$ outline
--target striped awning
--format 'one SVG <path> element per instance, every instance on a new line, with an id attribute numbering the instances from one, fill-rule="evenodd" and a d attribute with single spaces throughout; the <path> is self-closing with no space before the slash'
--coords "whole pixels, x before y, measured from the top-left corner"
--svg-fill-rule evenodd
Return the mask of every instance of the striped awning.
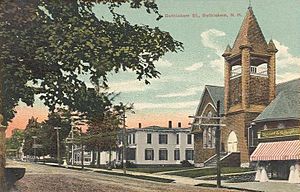
<path id="1" fill-rule="evenodd" d="M 294 140 L 292 141 L 284 141 L 274 142 L 260 143 L 250 157 L 250 161 L 260 161 L 281 160 L 299 160 L 300 158 L 300 140 Z"/>

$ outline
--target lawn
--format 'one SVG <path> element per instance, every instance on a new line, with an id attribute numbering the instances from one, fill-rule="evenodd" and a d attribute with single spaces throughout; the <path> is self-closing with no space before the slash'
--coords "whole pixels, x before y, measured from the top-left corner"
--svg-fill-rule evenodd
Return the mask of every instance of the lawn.
<path id="1" fill-rule="evenodd" d="M 204 176 L 215 175 L 217 174 L 216 169 L 217 168 L 208 168 L 204 169 L 201 169 L 189 170 L 177 172 L 171 173 L 166 173 L 169 175 L 175 175 L 179 176 L 188 177 L 194 178 Z M 231 167 L 224 167 L 221 169 L 221 173 L 223 174 L 234 173 L 240 173 L 249 171 L 253 171 L 253 169 L 249 168 Z"/>
<path id="2" fill-rule="evenodd" d="M 129 171 L 143 172 L 146 173 L 155 173 L 162 172 L 171 171 L 184 170 L 188 169 L 192 169 L 195 167 L 149 167 L 145 168 L 128 168 Z"/>

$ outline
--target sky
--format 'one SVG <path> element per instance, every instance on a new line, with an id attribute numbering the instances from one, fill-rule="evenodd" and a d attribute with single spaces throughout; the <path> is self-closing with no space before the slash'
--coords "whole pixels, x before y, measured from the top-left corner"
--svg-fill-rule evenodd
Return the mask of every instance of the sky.
<path id="1" fill-rule="evenodd" d="M 122 14 L 133 24 L 146 24 L 152 27 L 158 26 L 161 30 L 170 32 L 173 37 L 184 44 L 184 52 L 168 53 L 156 63 L 156 67 L 161 73 L 161 77 L 151 81 L 150 86 L 138 81 L 135 74 L 131 72 L 111 73 L 108 78 L 111 91 L 120 92 L 120 96 L 116 99 L 116 103 L 121 101 L 125 103 L 134 103 L 135 114 L 127 114 L 126 125 L 130 127 L 137 127 L 140 122 L 143 127 L 153 125 L 168 126 L 168 121 L 172 121 L 175 127 L 179 121 L 183 127 L 188 127 L 189 120 L 188 115 L 194 115 L 205 85 L 223 85 L 223 71 L 224 61 L 221 55 L 228 44 L 232 46 L 240 27 L 249 5 L 249 0 L 157 0 L 159 12 L 165 17 L 158 21 L 155 14 L 147 14 L 144 9 L 133 10 L 124 5 L 116 11 Z M 251 5 L 267 42 L 272 38 L 278 50 L 277 57 L 277 83 L 286 81 L 300 77 L 300 40 L 299 36 L 300 24 L 299 0 L 284 1 L 280 0 L 252 0 Z M 13 128 L 25 128 L 28 120 L 31 116 L 38 117 L 39 122 L 47 117 L 47 109 L 38 99 L 33 107 L 27 107 L 21 103 L 16 109 L 18 113 L 8 127 L 7 133 L 9 137 Z M 96 4 L 94 11 L 97 16 L 108 20 L 112 17 L 105 6 Z"/>

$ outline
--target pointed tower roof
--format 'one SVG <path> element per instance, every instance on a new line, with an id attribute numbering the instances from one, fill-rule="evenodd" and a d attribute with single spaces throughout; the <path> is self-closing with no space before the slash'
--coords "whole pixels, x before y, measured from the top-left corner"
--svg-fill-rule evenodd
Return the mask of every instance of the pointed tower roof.
<path id="1" fill-rule="evenodd" d="M 222 56 L 225 57 L 231 55 L 231 51 L 232 49 L 229 44 L 228 44 Z"/>
<path id="2" fill-rule="evenodd" d="M 240 53 L 240 47 L 243 46 L 251 46 L 252 50 L 250 51 L 257 53 L 267 54 L 268 52 L 268 45 L 266 41 L 259 25 L 253 12 L 252 7 L 249 7 L 245 17 L 242 24 L 239 32 L 235 41 L 232 49 L 232 53 L 235 54 Z"/>
<path id="3" fill-rule="evenodd" d="M 269 52 L 276 52 L 274 53 L 278 52 L 278 51 L 272 39 L 269 41 L 268 48 Z"/>

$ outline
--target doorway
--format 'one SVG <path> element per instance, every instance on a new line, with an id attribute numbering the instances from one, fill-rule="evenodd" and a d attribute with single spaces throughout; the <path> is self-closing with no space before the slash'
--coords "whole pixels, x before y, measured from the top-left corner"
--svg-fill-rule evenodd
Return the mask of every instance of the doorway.
<path id="1" fill-rule="evenodd" d="M 227 151 L 230 152 L 238 152 L 238 140 L 235 132 L 233 131 L 232 130 L 228 137 L 227 144 Z"/>

